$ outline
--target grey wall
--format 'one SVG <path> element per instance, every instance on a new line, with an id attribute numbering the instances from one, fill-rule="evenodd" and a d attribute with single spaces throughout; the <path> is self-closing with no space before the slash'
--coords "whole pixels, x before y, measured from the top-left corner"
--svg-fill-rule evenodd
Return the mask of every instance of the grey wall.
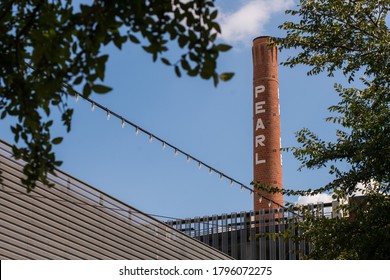
<path id="1" fill-rule="evenodd" d="M 32 193 L 27 193 L 25 187 L 21 185 L 20 179 L 22 175 L 23 162 L 14 160 L 11 156 L 11 149 L 8 144 L 0 140 L 0 166 L 2 182 L 0 186 L 0 259 L 229 259 L 230 257 L 180 232 L 128 205 L 60 171 L 54 176 L 50 176 L 50 180 L 55 183 L 55 188 L 49 188 L 40 184 Z"/>

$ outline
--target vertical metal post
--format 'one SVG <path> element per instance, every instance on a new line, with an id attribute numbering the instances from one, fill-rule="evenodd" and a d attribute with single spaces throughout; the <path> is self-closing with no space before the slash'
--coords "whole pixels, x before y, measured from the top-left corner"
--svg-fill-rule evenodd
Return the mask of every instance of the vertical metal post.
<path id="1" fill-rule="evenodd" d="M 277 220 L 278 228 L 278 233 L 284 233 L 285 229 L 285 221 L 284 214 L 285 216 L 284 208 L 280 208 L 279 210 L 278 208 L 278 222 Z M 286 258 L 286 247 L 285 240 L 283 236 L 279 236 L 278 240 L 279 242 L 279 255 L 278 259 L 281 260 L 285 260 Z"/>
<path id="2" fill-rule="evenodd" d="M 221 250 L 220 246 L 219 248 L 218 231 L 219 231 L 218 224 L 218 217 L 217 215 L 213 215 L 212 218 L 212 247 L 217 248 L 215 249 Z"/>
<path id="3" fill-rule="evenodd" d="M 270 254 L 270 258 L 271 260 L 275 260 L 276 258 L 276 242 L 274 238 L 272 236 L 275 232 L 275 210 L 277 209 L 269 208 L 269 213 L 268 217 L 269 223 L 268 221 L 269 227 L 269 232 L 271 235 L 270 239 L 269 237 Z"/>
<path id="4" fill-rule="evenodd" d="M 211 246 L 210 240 L 210 236 L 211 232 L 209 226 L 209 218 L 208 216 L 204 216 L 203 219 L 203 242 Z"/>
<path id="5" fill-rule="evenodd" d="M 241 225 L 240 234 L 240 259 L 245 260 L 247 256 L 246 255 L 247 237 L 246 213 L 245 212 L 241 212 L 240 215 L 240 221 Z"/>
<path id="6" fill-rule="evenodd" d="M 237 233 L 239 228 L 237 225 L 237 213 L 232 213 L 231 216 L 231 244 L 230 242 L 231 250 L 231 256 L 235 259 L 239 258 L 238 257 L 238 246 Z"/>
<path id="7" fill-rule="evenodd" d="M 250 215 L 249 218 L 248 225 L 250 237 L 249 246 L 250 244 L 250 254 L 249 259 L 255 260 L 256 258 L 256 226 L 257 228 L 256 221 L 256 216 L 254 212 L 250 210 L 249 215 Z"/>
<path id="8" fill-rule="evenodd" d="M 288 246 L 289 260 L 296 260 L 296 244 L 294 240 L 290 238 L 288 242 Z M 294 235 L 296 234 L 295 223 L 294 218 L 295 220 L 295 214 L 290 212 L 288 214 L 289 219 L 288 226 L 288 230 L 292 232 L 293 236 Z"/>
<path id="9" fill-rule="evenodd" d="M 200 240 L 201 232 L 200 217 L 195 217 L 194 220 L 194 238 L 198 239 L 199 240 Z"/>
<path id="10" fill-rule="evenodd" d="M 224 214 L 221 216 L 222 220 L 222 252 L 223 252 L 227 254 L 228 252 L 229 233 L 228 224 L 228 219 L 227 214 Z"/>

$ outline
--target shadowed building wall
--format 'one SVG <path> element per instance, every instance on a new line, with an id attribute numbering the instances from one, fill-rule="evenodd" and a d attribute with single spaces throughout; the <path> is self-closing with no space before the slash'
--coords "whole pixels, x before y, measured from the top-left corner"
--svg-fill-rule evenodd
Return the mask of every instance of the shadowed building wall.
<path id="1" fill-rule="evenodd" d="M 138 210 L 56 169 L 56 175 L 49 175 L 49 179 L 55 186 L 50 188 L 39 183 L 36 189 L 30 193 L 26 193 L 26 188 L 19 182 L 22 176 L 23 162 L 12 159 L 11 146 L 0 140 L 0 175 L 2 180 L 0 184 L 0 259 L 230 259 L 230 257 L 182 233 Z"/>

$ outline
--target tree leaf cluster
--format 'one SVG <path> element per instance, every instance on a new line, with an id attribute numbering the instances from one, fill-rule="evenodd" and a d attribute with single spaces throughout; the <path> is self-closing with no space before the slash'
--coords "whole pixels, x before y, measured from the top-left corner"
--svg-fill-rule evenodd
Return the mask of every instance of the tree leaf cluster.
<path id="1" fill-rule="evenodd" d="M 75 86 L 81 87 L 83 95 L 87 97 L 92 93 L 103 94 L 107 93 L 113 89 L 104 84 L 106 66 L 109 56 L 101 52 L 104 46 L 112 44 L 121 49 L 124 44 L 137 44 L 150 54 L 154 61 L 160 60 L 165 64 L 173 68 L 179 78 L 183 72 L 190 76 L 198 76 L 204 79 L 211 79 L 216 86 L 220 80 L 229 80 L 234 74 L 224 73 L 220 75 L 217 71 L 217 60 L 220 53 L 230 50 L 230 46 L 217 43 L 217 38 L 221 31 L 216 19 L 218 13 L 212 0 L 183 1 L 175 0 L 131 0 L 111 1 L 99 0 L 79 3 L 71 0 L 23 0 L 19 1 L 5 0 L 0 2 L 0 119 L 10 116 L 16 117 L 18 123 L 11 128 L 17 143 L 22 140 L 26 148 L 14 148 L 14 155 L 28 162 L 24 170 L 26 177 L 24 182 L 30 191 L 35 185 L 36 179 L 48 184 L 46 178 L 47 172 L 53 172 L 55 167 L 59 166 L 51 147 L 60 143 L 60 138 L 51 136 L 50 129 L 53 124 L 51 119 L 53 109 L 60 111 L 63 124 L 69 132 L 71 128 L 72 109 L 67 104 L 68 97 L 76 93 L 68 88 Z M 172 62 L 165 55 L 175 42 L 180 50 L 179 56 Z"/>

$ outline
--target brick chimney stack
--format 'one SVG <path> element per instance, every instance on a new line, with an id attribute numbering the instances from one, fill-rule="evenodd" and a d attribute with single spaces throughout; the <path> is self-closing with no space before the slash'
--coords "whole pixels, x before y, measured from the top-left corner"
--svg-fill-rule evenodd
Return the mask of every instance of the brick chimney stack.
<path id="1" fill-rule="evenodd" d="M 253 105 L 254 153 L 254 181 L 270 186 L 282 188 L 282 163 L 280 147 L 281 147 L 279 93 L 277 47 L 270 47 L 270 37 L 265 36 L 254 39 L 252 48 L 253 66 Z M 264 199 L 260 202 L 258 197 L 254 195 L 254 210 L 269 208 L 267 199 Z M 265 197 L 267 197 L 282 205 L 283 205 L 283 196 L 277 192 L 277 194 L 263 193 Z M 270 208 L 277 208 L 277 205 L 272 204 Z"/>

